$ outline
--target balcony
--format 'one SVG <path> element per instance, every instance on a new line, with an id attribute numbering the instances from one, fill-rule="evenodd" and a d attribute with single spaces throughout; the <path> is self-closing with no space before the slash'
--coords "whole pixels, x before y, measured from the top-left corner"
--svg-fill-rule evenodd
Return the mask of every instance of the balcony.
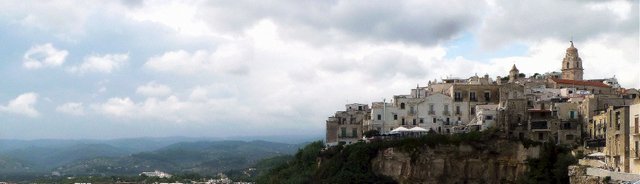
<path id="1" fill-rule="evenodd" d="M 450 112 L 448 111 L 443 111 L 443 115 L 445 116 L 449 116 L 450 114 Z"/>
<path id="2" fill-rule="evenodd" d="M 531 122 L 530 127 L 531 131 L 550 131 L 547 121 L 538 121 L 534 122 Z"/>
<path id="3" fill-rule="evenodd" d="M 428 114 L 431 115 L 435 115 L 435 111 L 428 111 Z"/>

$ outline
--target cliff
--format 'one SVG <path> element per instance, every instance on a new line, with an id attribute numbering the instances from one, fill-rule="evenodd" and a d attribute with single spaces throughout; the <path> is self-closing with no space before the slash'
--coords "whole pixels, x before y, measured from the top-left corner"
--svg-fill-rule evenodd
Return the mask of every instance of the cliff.
<path id="1" fill-rule="evenodd" d="M 424 183 L 461 183 L 569 183 L 568 166 L 577 163 L 575 157 L 571 155 L 569 147 L 538 143 L 527 140 L 517 141 L 500 138 L 495 132 L 474 132 L 454 135 L 428 134 L 420 137 L 386 140 L 373 140 L 367 143 L 357 143 L 349 145 L 339 145 L 325 148 L 321 142 L 310 144 L 296 154 L 294 159 L 260 177 L 257 183 L 329 183 L 333 184 L 344 183 Z"/>
<path id="2" fill-rule="evenodd" d="M 514 183 L 527 172 L 527 158 L 537 158 L 540 154 L 540 146 L 534 146 L 526 148 L 519 142 L 504 140 L 494 140 L 484 143 L 462 143 L 458 145 L 452 144 L 443 144 L 430 147 L 427 145 L 411 151 L 401 151 L 401 149 L 392 147 L 380 150 L 377 155 L 372 159 L 371 164 L 374 173 L 388 176 L 401 183 Z"/>

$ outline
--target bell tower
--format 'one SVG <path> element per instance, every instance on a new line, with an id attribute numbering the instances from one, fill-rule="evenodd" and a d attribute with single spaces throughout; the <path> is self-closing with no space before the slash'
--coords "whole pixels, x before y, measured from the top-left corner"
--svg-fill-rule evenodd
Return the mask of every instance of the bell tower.
<path id="1" fill-rule="evenodd" d="M 578 49 L 574 47 L 573 41 L 570 41 L 571 43 L 570 47 L 566 49 L 566 53 L 562 63 L 562 79 L 575 80 L 583 80 L 583 74 L 582 61 L 578 54 Z"/>

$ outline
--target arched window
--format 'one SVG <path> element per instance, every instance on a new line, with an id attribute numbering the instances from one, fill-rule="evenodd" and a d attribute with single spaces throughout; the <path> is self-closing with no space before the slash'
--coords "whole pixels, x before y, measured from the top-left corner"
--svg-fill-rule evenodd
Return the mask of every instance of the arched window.
<path id="1" fill-rule="evenodd" d="M 569 68 L 569 62 L 566 63 L 566 68 Z"/>
<path id="2" fill-rule="evenodd" d="M 405 103 L 401 103 L 400 106 L 401 109 L 405 109 Z"/>

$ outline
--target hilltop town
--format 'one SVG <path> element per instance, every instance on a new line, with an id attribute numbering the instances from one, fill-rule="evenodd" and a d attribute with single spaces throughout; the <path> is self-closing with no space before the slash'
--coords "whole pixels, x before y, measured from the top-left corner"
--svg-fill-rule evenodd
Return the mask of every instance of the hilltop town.
<path id="1" fill-rule="evenodd" d="M 494 129 L 504 138 L 524 139 L 564 146 L 598 158 L 599 162 L 590 166 L 607 171 L 640 174 L 640 127 L 639 123 L 640 107 L 640 92 L 636 89 L 628 89 L 619 85 L 615 77 L 600 79 L 584 79 L 583 61 L 572 41 L 566 51 L 564 59 L 557 63 L 563 67 L 560 72 L 554 71 L 528 76 L 520 72 L 515 64 L 504 76 L 472 76 L 468 78 L 450 78 L 426 81 L 426 86 L 418 85 L 407 94 L 395 95 L 391 100 L 366 104 L 346 104 L 346 110 L 337 112 L 326 121 L 326 145 L 350 144 L 366 141 L 365 135 L 373 133 L 376 135 L 391 136 L 404 132 L 424 134 L 455 134 Z"/>

